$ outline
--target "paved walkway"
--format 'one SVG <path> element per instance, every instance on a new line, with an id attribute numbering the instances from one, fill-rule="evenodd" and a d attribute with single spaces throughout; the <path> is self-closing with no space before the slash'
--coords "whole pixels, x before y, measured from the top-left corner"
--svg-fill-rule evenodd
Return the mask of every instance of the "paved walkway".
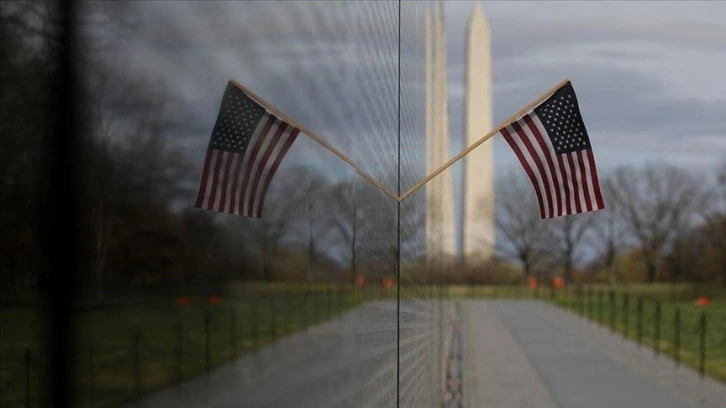
<path id="1" fill-rule="evenodd" d="M 655 358 L 653 352 L 584 319 L 544 302 L 491 300 L 462 301 L 463 344 L 452 343 L 447 335 L 451 314 L 435 302 L 404 301 L 401 312 L 401 381 L 399 389 L 402 407 L 441 407 L 439 397 L 444 386 L 442 378 L 463 378 L 464 407 L 503 408 L 726 408 L 726 385 L 708 378 L 702 380 L 694 370 L 683 366 L 677 368 L 672 360 L 663 356 Z M 311 329 L 284 339 L 203 376 L 145 398 L 140 405 L 153 408 L 202 407 L 216 408 L 247 407 L 394 407 L 396 398 L 396 304 L 392 302 L 373 302 Z M 455 366 L 442 364 L 453 358 L 460 362 Z M 451 400 L 448 405 L 459 407 L 458 400 Z"/>
<path id="2" fill-rule="evenodd" d="M 655 358 L 653 352 L 572 314 L 544 302 L 526 301 L 465 301 L 464 305 L 465 359 L 464 387 L 466 407 L 547 408 L 595 408 L 626 407 L 649 408 L 726 407 L 726 387 L 723 383 L 710 379 L 701 380 L 696 372 L 686 367 L 677 368 L 672 360 L 662 356 Z"/>
<path id="3" fill-rule="evenodd" d="M 252 354 L 214 370 L 208 375 L 192 379 L 178 386 L 164 390 L 144 398 L 138 405 L 145 408 L 270 408 L 293 407 L 298 408 L 351 407 L 372 408 L 396 406 L 396 321 L 397 311 L 395 301 L 379 301 L 370 303 L 308 330 L 279 340 Z M 436 374 L 439 353 L 435 341 L 440 334 L 437 303 L 409 301 L 401 303 L 401 370 L 400 397 L 402 406 L 417 407 L 434 406 L 439 394 L 434 381 L 441 376 Z"/>

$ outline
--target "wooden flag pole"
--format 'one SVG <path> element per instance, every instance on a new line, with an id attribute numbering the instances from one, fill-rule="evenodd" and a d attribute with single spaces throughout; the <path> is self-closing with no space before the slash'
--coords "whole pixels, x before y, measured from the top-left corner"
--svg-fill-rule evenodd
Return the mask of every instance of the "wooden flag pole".
<path id="1" fill-rule="evenodd" d="M 502 129 L 518 119 L 543 101 L 548 98 L 569 81 L 569 79 L 565 79 L 551 88 L 539 97 L 524 107 L 504 121 L 493 130 L 488 133 L 444 164 L 439 167 L 429 175 L 417 183 L 407 191 L 398 197 L 398 202 L 402 201 L 419 189 L 432 179 L 452 165 L 463 157 L 495 135 Z"/>
<path id="2" fill-rule="evenodd" d="M 310 138 L 337 156 L 356 170 L 357 173 L 375 187 L 395 200 L 399 201 L 398 196 L 374 179 L 355 164 L 353 160 L 329 144 L 320 137 L 298 122 L 281 112 L 268 102 L 244 86 L 233 79 L 229 81 L 235 86 L 266 107 L 271 112 L 291 125 L 298 128 Z"/>

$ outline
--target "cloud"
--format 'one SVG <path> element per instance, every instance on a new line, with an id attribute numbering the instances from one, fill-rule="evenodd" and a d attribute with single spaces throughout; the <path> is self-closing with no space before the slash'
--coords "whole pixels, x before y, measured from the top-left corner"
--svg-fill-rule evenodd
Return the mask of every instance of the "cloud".
<path id="1" fill-rule="evenodd" d="M 494 122 L 499 123 L 563 78 L 572 78 L 590 135 L 596 148 L 599 166 L 607 167 L 668 157 L 691 168 L 709 166 L 721 160 L 726 147 L 726 89 L 722 72 L 726 72 L 726 25 L 718 16 L 726 12 L 726 4 L 701 3 L 690 5 L 684 3 L 564 2 L 535 3 L 527 2 L 483 2 L 490 23 L 494 85 Z M 446 4 L 448 36 L 451 131 L 453 153 L 462 149 L 464 81 L 464 22 L 471 10 L 472 2 L 451 2 Z M 516 160 L 505 143 L 495 140 L 495 154 L 498 169 L 506 167 Z"/>
<path id="2" fill-rule="evenodd" d="M 134 29 L 117 40 L 124 46 L 111 48 L 107 57 L 128 74 L 163 77 L 177 98 L 181 123 L 173 130 L 171 139 L 195 158 L 202 157 L 219 105 L 224 86 L 231 77 L 237 79 L 358 161 L 367 171 L 384 173 L 397 170 L 398 11 L 396 2 L 366 3 L 330 2 L 127 2 L 125 15 L 134 17 Z M 593 143 L 605 153 L 596 152 L 599 164 L 606 167 L 668 154 L 691 166 L 699 163 L 692 158 L 701 153 L 704 162 L 712 162 L 724 148 L 723 135 L 726 131 L 726 88 L 721 74 L 726 71 L 726 25 L 717 17 L 726 7 L 714 3 L 690 5 L 592 2 L 568 3 L 483 2 L 491 27 L 494 74 L 494 120 L 501 121 L 566 76 L 573 80 Z M 402 127 L 406 178 L 413 180 L 423 171 L 424 2 L 405 2 L 402 20 Z M 464 55 L 465 29 L 472 2 L 444 2 L 447 27 L 451 155 L 463 149 Z M 514 158 L 505 143 L 494 141 L 497 166 L 511 164 Z M 314 145 L 298 158 L 317 164 L 331 165 Z M 687 140 L 687 149 L 678 147 Z"/>

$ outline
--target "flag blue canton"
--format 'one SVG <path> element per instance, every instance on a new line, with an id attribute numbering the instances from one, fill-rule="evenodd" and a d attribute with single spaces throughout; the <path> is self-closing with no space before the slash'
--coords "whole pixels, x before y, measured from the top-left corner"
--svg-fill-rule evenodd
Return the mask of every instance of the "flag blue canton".
<path id="1" fill-rule="evenodd" d="M 591 147 L 588 135 L 582 118 L 579 109 L 576 96 L 572 86 L 569 82 L 544 102 L 534 109 L 534 111 L 541 121 L 548 135 L 557 154 L 567 153 L 580 150 L 588 149 Z"/>
<path id="2" fill-rule="evenodd" d="M 238 88 L 229 83 L 223 96 L 221 108 L 216 121 L 211 138 L 209 147 L 214 149 L 240 153 L 244 153 L 247 149 L 254 132 L 262 117 L 265 112 L 265 108 L 255 102 L 248 96 Z"/>

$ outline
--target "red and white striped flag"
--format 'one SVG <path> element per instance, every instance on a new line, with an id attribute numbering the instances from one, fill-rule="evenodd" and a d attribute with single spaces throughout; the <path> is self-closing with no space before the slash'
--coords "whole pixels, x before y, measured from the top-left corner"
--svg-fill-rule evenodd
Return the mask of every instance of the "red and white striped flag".
<path id="1" fill-rule="evenodd" d="M 582 119 L 574 90 L 572 84 L 568 81 L 552 95 L 520 118 L 499 131 L 511 147 L 522 165 L 530 180 L 537 195 L 541 217 L 548 218 L 603 209 L 604 205 L 600 189 L 594 157 L 589 139 Z"/>
<path id="2" fill-rule="evenodd" d="M 249 217 L 261 218 L 266 193 L 274 175 L 287 152 L 301 130 L 277 117 L 230 81 L 226 88 L 208 148 L 195 206 L 199 208 Z"/>

